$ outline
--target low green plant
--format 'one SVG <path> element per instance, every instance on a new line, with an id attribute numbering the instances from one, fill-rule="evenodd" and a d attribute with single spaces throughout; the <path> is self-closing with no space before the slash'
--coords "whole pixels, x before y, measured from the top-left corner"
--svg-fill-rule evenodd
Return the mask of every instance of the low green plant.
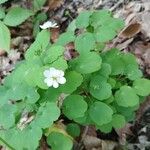
<path id="1" fill-rule="evenodd" d="M 60 36 L 56 43 L 50 43 L 51 33 L 47 30 L 42 30 L 38 35 L 36 39 L 25 54 L 25 60 L 19 62 L 12 73 L 5 78 L 3 85 L 0 86 L 0 140 L 11 149 L 20 150 L 31 150 L 38 149 L 40 140 L 44 134 L 45 135 L 49 146 L 51 146 L 52 150 L 72 150 L 74 138 L 80 135 L 80 127 L 83 126 L 94 125 L 96 129 L 106 133 L 111 132 L 112 128 L 122 128 L 128 122 L 134 119 L 135 112 L 143 101 L 145 97 L 149 95 L 150 91 L 150 80 L 144 78 L 133 54 L 129 53 L 124 53 L 115 48 L 105 51 L 104 50 L 105 44 L 116 36 L 118 30 L 124 27 L 124 22 L 119 19 L 113 18 L 111 12 L 104 10 L 99 11 L 87 11 L 80 14 L 69 26 L 66 32 L 60 35 Z M 64 55 L 65 49 L 65 45 L 71 42 L 75 44 L 76 55 L 71 59 L 67 60 Z M 65 122 L 61 123 L 62 119 Z"/>
<path id="2" fill-rule="evenodd" d="M 0 41 L 0 49 L 5 51 L 8 52 L 9 52 L 11 43 L 11 36 L 10 32 L 9 27 L 15 27 L 21 24 L 27 19 L 32 16 L 33 16 L 33 20 L 34 30 L 33 28 L 34 37 L 39 31 L 39 25 L 41 22 L 46 20 L 47 18 L 45 14 L 38 12 L 44 4 L 45 4 L 46 0 L 33 0 L 32 5 L 33 3 L 33 6 L 31 10 L 23 8 L 19 6 L 15 6 L 11 7 L 7 10 L 4 7 L 0 6 Z M 6 1 L 10 1 L 8 0 L 1 0 L 0 3 L 0 5 L 5 3 Z M 7 13 L 5 12 L 7 11 Z"/>

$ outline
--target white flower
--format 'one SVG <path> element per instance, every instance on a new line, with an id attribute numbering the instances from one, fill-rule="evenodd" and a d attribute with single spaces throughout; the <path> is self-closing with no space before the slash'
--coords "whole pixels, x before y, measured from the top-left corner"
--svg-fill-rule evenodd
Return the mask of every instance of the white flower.
<path id="1" fill-rule="evenodd" d="M 58 28 L 57 23 L 50 21 L 45 22 L 43 25 L 40 25 L 41 30 L 42 29 L 53 28 L 57 28 L 57 26 Z"/>
<path id="2" fill-rule="evenodd" d="M 44 73 L 43 73 L 45 78 L 44 82 L 46 83 L 48 87 L 54 86 L 52 87 L 57 88 L 59 87 L 59 84 L 65 84 L 66 82 L 66 80 L 64 76 L 64 72 L 61 70 L 56 69 L 52 67 L 49 69 L 44 71 Z"/>

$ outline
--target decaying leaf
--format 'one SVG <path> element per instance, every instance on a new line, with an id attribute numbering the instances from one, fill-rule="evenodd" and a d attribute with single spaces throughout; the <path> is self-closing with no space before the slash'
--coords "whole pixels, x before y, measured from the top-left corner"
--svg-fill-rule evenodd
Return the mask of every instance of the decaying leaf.
<path id="1" fill-rule="evenodd" d="M 49 4 L 48 2 L 49 8 L 50 10 L 54 10 L 60 7 L 64 2 L 64 0 L 49 0 Z"/>
<path id="2" fill-rule="evenodd" d="M 51 39 L 54 44 L 57 40 L 59 36 L 60 30 L 59 28 L 52 28 L 51 31 Z"/>
<path id="3" fill-rule="evenodd" d="M 126 38 L 130 38 L 134 36 L 141 31 L 141 24 L 137 22 L 138 23 L 134 23 L 130 24 L 126 27 L 125 28 L 121 33 L 120 36 Z"/>
<path id="4" fill-rule="evenodd" d="M 91 136 L 87 135 L 84 139 L 84 141 L 83 142 L 86 148 L 86 150 L 115 150 L 115 148 L 119 146 L 117 142 L 106 140 L 102 140 L 96 137 Z"/>

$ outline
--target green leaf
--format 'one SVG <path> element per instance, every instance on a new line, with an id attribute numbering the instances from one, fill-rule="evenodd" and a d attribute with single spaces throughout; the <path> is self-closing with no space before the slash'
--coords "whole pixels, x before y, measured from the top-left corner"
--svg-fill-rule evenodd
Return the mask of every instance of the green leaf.
<path id="1" fill-rule="evenodd" d="M 75 19 L 68 25 L 67 32 L 74 32 L 76 29 L 76 23 L 75 25 L 76 21 Z"/>
<path id="2" fill-rule="evenodd" d="M 123 53 L 121 57 L 125 65 L 125 67 L 124 74 L 128 76 L 127 77 L 131 80 L 135 80 L 142 77 L 142 73 L 140 69 L 139 71 L 139 67 L 138 64 L 136 60 L 136 58 L 133 54 L 129 53 Z"/>
<path id="3" fill-rule="evenodd" d="M 90 85 L 90 93 L 91 93 L 93 97 L 97 98 L 99 100 L 103 100 L 107 99 L 112 95 L 111 86 L 108 82 L 107 84 L 106 78 L 102 76 L 98 75 L 94 76 L 91 80 Z"/>
<path id="4" fill-rule="evenodd" d="M 60 86 L 59 90 L 63 93 L 70 94 L 76 90 L 78 86 L 79 87 L 80 86 L 83 80 L 83 78 L 81 74 L 74 71 L 69 71 L 71 72 L 67 72 L 65 76 L 66 80 L 66 83 L 65 84 Z"/>
<path id="5" fill-rule="evenodd" d="M 79 28 L 85 28 L 89 26 L 89 20 L 92 13 L 89 11 L 84 11 L 86 12 L 81 12 L 77 18 L 76 19 L 76 27 Z"/>
<path id="6" fill-rule="evenodd" d="M 122 55 L 118 49 L 112 49 L 106 52 L 102 53 L 102 56 L 103 62 L 109 64 L 111 67 L 111 75 L 113 75 L 124 74 L 125 66 L 123 65 L 125 65 L 123 61 L 121 55 L 122 57 Z"/>
<path id="7" fill-rule="evenodd" d="M 36 116 L 35 120 L 31 123 L 31 126 L 39 127 L 44 129 L 51 126 L 53 123 L 53 122 L 57 120 L 60 115 L 60 111 L 56 104 L 56 103 L 51 102 L 47 102 L 46 104 L 40 107 L 36 115 Z"/>
<path id="8" fill-rule="evenodd" d="M 53 63 L 53 62 L 58 60 L 59 58 L 59 57 L 63 56 L 64 51 L 64 47 L 56 45 L 55 46 L 51 46 L 45 53 L 43 59 L 44 57 L 44 62 L 45 64 L 49 64 Z"/>
<path id="9" fill-rule="evenodd" d="M 4 23 L 9 26 L 16 26 L 21 24 L 22 23 L 32 15 L 33 15 L 32 11 L 30 11 L 30 10 L 19 7 L 14 7 L 10 8 L 10 9 L 6 15 L 4 19 Z"/>
<path id="10" fill-rule="evenodd" d="M 78 118 L 84 116 L 85 111 L 86 113 L 87 108 L 87 104 L 84 100 L 82 96 L 78 95 L 71 95 L 69 96 L 64 100 L 62 110 L 63 108 L 63 112 L 65 115 L 66 116 L 70 119 L 73 119 Z"/>
<path id="11" fill-rule="evenodd" d="M 117 34 L 115 31 L 110 29 L 106 26 L 102 26 L 98 28 L 95 32 L 95 37 L 97 42 L 107 42 L 113 39 Z"/>
<path id="12" fill-rule="evenodd" d="M 1 106 L 7 103 L 8 101 L 8 93 L 7 95 L 8 89 L 4 86 L 0 86 L 0 106 Z"/>
<path id="13" fill-rule="evenodd" d="M 46 2 L 46 0 L 34 0 L 33 3 L 34 12 L 35 11 L 37 11 L 41 9 L 42 7 Z"/>
<path id="14" fill-rule="evenodd" d="M 116 101 L 119 106 L 127 107 L 131 107 L 135 106 L 139 104 L 139 98 L 136 94 L 134 90 L 135 89 L 133 89 L 129 86 L 124 85 L 124 86 L 121 87 L 120 90 L 118 90 L 115 94 L 115 99 Z"/>
<path id="15" fill-rule="evenodd" d="M 28 127 L 26 128 L 22 131 L 16 128 L 13 128 L 9 130 L 6 130 L 0 131 L 0 136 L 6 141 L 7 141 L 8 144 L 16 150 L 26 150 L 24 149 L 30 150 L 37 149 L 37 148 L 39 145 L 39 140 L 40 140 L 42 135 L 42 131 L 41 129 L 37 127 L 31 128 L 32 127 Z"/>
<path id="16" fill-rule="evenodd" d="M 1 0 L 0 3 L 1 4 L 2 4 L 8 1 L 9 0 Z"/>
<path id="17" fill-rule="evenodd" d="M 61 133 L 56 132 L 52 132 L 52 134 L 51 132 L 47 138 L 47 143 L 51 146 L 53 150 L 71 150 L 73 146 L 73 144 L 72 140 L 68 137 Z"/>
<path id="18" fill-rule="evenodd" d="M 78 36 L 77 37 L 75 40 L 75 48 L 79 53 L 83 53 L 90 52 L 90 50 L 93 50 L 95 46 L 95 40 L 93 34 L 91 33 L 85 32 L 87 33 L 84 33 Z"/>
<path id="19" fill-rule="evenodd" d="M 25 58 L 28 60 L 32 60 L 42 55 L 42 54 L 46 49 L 47 45 L 48 46 L 50 39 L 50 32 L 47 30 L 42 30 L 37 36 L 35 41 L 34 42 L 27 51 L 25 55 Z"/>
<path id="20" fill-rule="evenodd" d="M 102 61 L 101 57 L 96 53 L 94 52 L 89 52 L 87 53 L 83 53 L 78 57 L 75 59 L 71 61 L 72 68 L 73 68 L 78 72 L 83 73 L 81 74 L 86 74 L 98 71 L 101 67 L 101 63 Z"/>
<path id="21" fill-rule="evenodd" d="M 111 122 L 100 126 L 96 126 L 97 128 L 98 129 L 102 132 L 106 133 L 110 133 L 112 130 L 112 126 Z"/>
<path id="22" fill-rule="evenodd" d="M 0 43 L 0 49 L 3 50 L 4 50 L 8 52 L 10 49 L 10 32 L 8 28 L 6 28 L 8 27 L 4 25 L 4 23 L 0 21 L 0 40 L 1 38 Z"/>
<path id="23" fill-rule="evenodd" d="M 101 68 L 98 72 L 97 74 L 98 74 L 104 77 L 108 78 L 111 73 L 111 66 L 110 65 L 106 63 L 102 63 Z"/>
<path id="24" fill-rule="evenodd" d="M 133 87 L 136 93 L 137 94 L 141 96 L 148 96 L 150 93 L 150 80 L 142 78 L 140 79 L 138 79 L 133 82 Z"/>
<path id="25" fill-rule="evenodd" d="M 107 105 L 104 103 L 100 102 L 96 102 L 94 103 L 90 106 L 89 113 L 90 116 L 94 123 L 100 126 L 108 123 L 112 120 L 112 116 L 113 112 L 111 108 Z"/>
<path id="26" fill-rule="evenodd" d="M 10 104 L 6 104 L 0 107 L 0 125 L 3 129 L 7 129 L 13 126 L 14 124 L 15 126 L 15 114 L 17 109 L 16 109 L 15 105 Z"/>
<path id="27" fill-rule="evenodd" d="M 74 123 L 71 123 L 67 125 L 67 129 L 66 130 L 69 134 L 70 135 L 73 137 L 78 137 L 80 134 L 80 129 L 79 125 L 78 125 Z"/>
<path id="28" fill-rule="evenodd" d="M 101 10 L 93 12 L 92 16 L 91 14 L 91 20 L 90 18 L 91 26 L 92 24 L 95 28 L 99 26 L 100 25 L 106 25 L 105 22 L 112 17 L 110 17 L 111 15 L 111 13 L 107 10 Z"/>
<path id="29" fill-rule="evenodd" d="M 5 16 L 5 9 L 1 7 L 0 8 L 0 19 L 3 19 Z"/>
<path id="30" fill-rule="evenodd" d="M 73 32 L 68 32 L 70 31 L 63 33 L 62 33 L 58 39 L 56 43 L 57 45 L 61 45 L 64 46 L 69 43 L 74 41 L 75 39 L 75 37 Z"/>
<path id="31" fill-rule="evenodd" d="M 58 99 L 60 95 L 60 94 L 59 90 L 51 87 L 52 88 L 48 88 L 44 94 L 42 96 L 42 100 L 43 102 L 47 101 L 52 102 L 56 102 Z"/>
<path id="32" fill-rule="evenodd" d="M 114 114 L 112 120 L 112 126 L 117 129 L 119 128 L 123 128 L 125 126 L 126 120 L 125 122 L 125 117 L 122 115 L 118 114 Z"/>

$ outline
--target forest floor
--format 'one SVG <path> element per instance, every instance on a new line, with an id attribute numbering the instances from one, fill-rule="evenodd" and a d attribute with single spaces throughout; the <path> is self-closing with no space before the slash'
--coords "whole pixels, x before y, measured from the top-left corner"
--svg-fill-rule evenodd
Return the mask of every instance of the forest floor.
<path id="1" fill-rule="evenodd" d="M 68 25 L 80 12 L 84 10 L 103 9 L 108 9 L 113 12 L 115 17 L 119 17 L 124 19 L 125 23 L 125 27 L 114 40 L 107 44 L 108 48 L 116 47 L 123 51 L 131 52 L 135 55 L 140 66 L 143 72 L 145 77 L 150 78 L 150 0 L 56 0 L 49 0 L 49 2 L 43 7 L 42 11 L 45 12 L 50 20 L 54 20 L 59 24 L 59 28 L 51 30 L 52 34 L 53 41 L 57 40 L 60 33 L 64 31 Z M 140 107 L 136 114 L 136 118 L 134 122 L 129 122 L 122 130 L 113 131 L 109 134 L 104 134 L 99 132 L 95 132 L 94 127 L 89 127 L 84 133 L 83 131 L 82 140 L 85 147 L 80 149 L 93 150 L 121 150 L 125 149 L 132 150 L 150 150 L 150 98 L 148 97 L 145 101 Z M 13 70 L 16 63 L 24 58 L 24 53 L 32 42 L 34 38 L 33 37 L 33 26 L 29 20 L 23 24 L 16 28 L 11 29 L 12 40 L 11 45 L 11 50 L 9 54 L 7 54 L 0 50 L 0 82 L 3 82 L 4 77 L 6 76 Z M 17 5 L 29 8 L 31 7 L 31 0 L 13 0 L 6 3 L 6 8 L 7 8 L 13 5 Z M 78 150 L 79 148 L 75 148 Z"/>

